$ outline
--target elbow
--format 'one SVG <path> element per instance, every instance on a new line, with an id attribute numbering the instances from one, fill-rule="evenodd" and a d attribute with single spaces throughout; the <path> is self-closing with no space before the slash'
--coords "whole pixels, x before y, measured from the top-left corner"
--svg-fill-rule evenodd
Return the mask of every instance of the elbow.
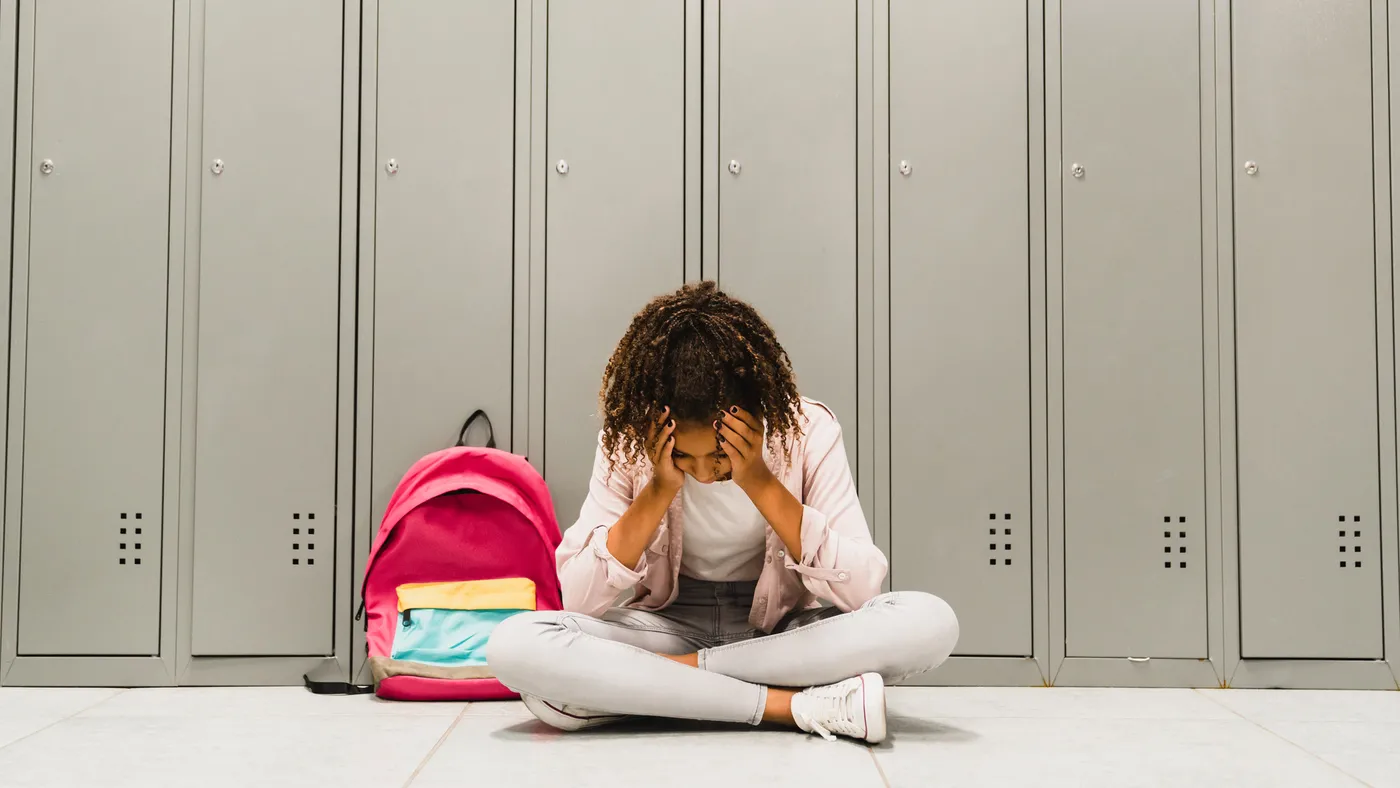
<path id="1" fill-rule="evenodd" d="M 877 549 L 864 561 L 860 562 L 857 566 L 845 571 L 848 577 L 845 581 L 838 580 L 829 584 L 832 590 L 831 599 L 847 612 L 857 609 L 879 596 L 883 591 L 883 585 L 888 574 L 888 562 Z"/>
<path id="2" fill-rule="evenodd" d="M 589 583 L 571 583 L 561 577 L 562 604 L 565 611 L 576 613 L 592 617 L 600 616 L 610 607 L 613 594 L 605 588 L 595 588 Z"/>

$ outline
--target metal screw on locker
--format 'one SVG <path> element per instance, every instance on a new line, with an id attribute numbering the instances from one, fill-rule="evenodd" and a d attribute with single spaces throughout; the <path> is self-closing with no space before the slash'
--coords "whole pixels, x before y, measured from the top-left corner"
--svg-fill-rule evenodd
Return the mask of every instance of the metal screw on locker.
<path id="1" fill-rule="evenodd" d="M 1085 168 L 1080 163 L 1074 163 L 1071 167 L 1071 174 L 1078 179 L 1082 179 L 1085 174 Z"/>
<path id="2" fill-rule="evenodd" d="M 386 172 L 390 175 L 396 174 L 399 170 L 399 166 L 397 160 L 391 158 L 386 162 L 385 167 Z"/>
<path id="3" fill-rule="evenodd" d="M 224 170 L 224 162 L 220 159 L 216 159 L 211 163 L 210 170 L 216 176 L 220 175 Z"/>
<path id="4" fill-rule="evenodd" d="M 45 159 L 40 164 L 39 169 L 42 175 L 47 175 L 52 174 L 55 168 L 53 160 Z"/>
<path id="5" fill-rule="evenodd" d="M 1253 160 L 1245 162 L 1244 166 L 1244 170 L 1247 175 L 1254 176 L 1258 174 L 1258 164 Z"/>
<path id="6" fill-rule="evenodd" d="M 728 171 L 732 174 L 737 176 L 741 170 L 741 164 L 736 160 L 731 160 L 728 165 Z"/>
<path id="7" fill-rule="evenodd" d="M 556 171 L 561 175 L 566 175 L 569 171 L 569 163 L 565 160 L 561 159 L 556 164 Z"/>
<path id="8" fill-rule="evenodd" d="M 899 172 L 904 176 L 910 176 L 912 172 L 912 165 L 909 161 L 905 160 L 899 163 Z"/>

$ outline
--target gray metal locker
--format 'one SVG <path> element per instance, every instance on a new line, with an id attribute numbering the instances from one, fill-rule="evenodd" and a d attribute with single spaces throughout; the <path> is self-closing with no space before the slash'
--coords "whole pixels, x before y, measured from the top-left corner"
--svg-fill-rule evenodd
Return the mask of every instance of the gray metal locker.
<path id="1" fill-rule="evenodd" d="M 944 597 L 958 613 L 961 626 L 958 654 L 1029 655 L 1032 649 L 1030 486 L 1029 166 L 1026 3 L 1022 0 L 961 0 L 936 4 L 921 0 L 893 0 L 890 10 L 890 144 L 891 530 L 892 585 L 897 590 L 925 590 Z M 957 79 L 929 78 L 944 73 Z"/>
<path id="2" fill-rule="evenodd" d="M 196 655 L 312 655 L 332 652 L 332 619 L 340 231 L 342 0 L 208 0 L 204 28 L 202 165 L 197 366 L 192 653 Z"/>
<path id="3" fill-rule="evenodd" d="M 803 394 L 826 402 L 843 422 L 848 452 L 854 464 L 856 453 L 857 358 L 856 145 L 856 0 L 724 0 L 720 6 L 719 177 L 719 272 L 705 271 L 728 291 L 753 303 L 774 327 L 792 359 Z"/>
<path id="4" fill-rule="evenodd" d="M 514 124 L 514 0 L 382 2 L 378 13 L 377 154 L 374 239 L 372 523 L 377 525 L 393 490 L 411 463 L 426 453 L 450 446 L 463 419 L 478 406 L 491 417 L 499 447 L 511 448 Z"/>
<path id="5" fill-rule="evenodd" d="M 1079 0 L 1063 5 L 1061 15 L 1063 270 L 1064 491 L 1066 656 L 1200 658 L 1207 657 L 1201 155 L 1199 7 L 1196 0 L 1128 4 L 1113 0 Z"/>
<path id="6" fill-rule="evenodd" d="M 587 493 L 599 428 L 597 396 L 603 368 L 634 313 L 652 297 L 680 286 L 684 280 L 685 0 L 551 0 L 549 7 L 545 359 L 545 470 L 562 528 L 571 525 Z"/>
<path id="7" fill-rule="evenodd" d="M 43 0 L 35 4 L 32 173 L 19 176 L 18 186 L 29 188 L 28 260 L 16 259 L 27 271 L 27 315 L 24 352 L 23 467 L 19 593 L 18 650 L 21 655 L 156 655 L 159 648 L 168 248 L 172 10 L 169 0 L 138 0 L 117 4 Z"/>
<path id="8" fill-rule="evenodd" d="M 1371 3 L 1361 0 L 1320 4 L 1235 0 L 1233 10 L 1235 284 L 1241 652 L 1245 658 L 1379 658 L 1383 656 L 1379 512 L 1377 345 L 1373 203 Z"/>

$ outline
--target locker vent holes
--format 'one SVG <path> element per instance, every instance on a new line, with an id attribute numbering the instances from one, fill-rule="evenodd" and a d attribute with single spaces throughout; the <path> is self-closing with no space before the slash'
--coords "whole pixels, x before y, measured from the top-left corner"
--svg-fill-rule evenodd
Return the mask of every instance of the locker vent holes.
<path id="1" fill-rule="evenodd" d="M 141 558 L 131 554 L 142 549 L 142 543 L 141 538 L 143 531 L 142 527 L 131 525 L 118 525 L 118 565 L 141 565 Z M 122 521 L 134 520 L 139 521 L 143 520 L 143 513 L 139 512 L 134 513 L 120 512 L 118 518 Z"/>
<path id="2" fill-rule="evenodd" d="M 1347 568 L 1358 569 L 1362 567 L 1362 561 L 1359 554 L 1363 552 L 1362 547 L 1362 531 L 1356 524 L 1361 523 L 1361 516 L 1354 515 L 1350 518 L 1353 527 L 1349 529 L 1344 525 L 1339 527 L 1338 534 L 1339 541 L 1338 552 L 1342 554 L 1339 564 L 1339 568 Z M 1338 515 L 1338 523 L 1347 524 L 1348 519 L 1347 515 Z"/>
<path id="3" fill-rule="evenodd" d="M 989 528 L 989 566 L 1012 566 L 1012 555 L 1014 542 L 1012 528 L 1009 523 L 1011 517 L 1011 513 L 998 514 L 994 512 L 989 514 L 988 519 L 994 523 L 999 519 L 1003 521 L 1000 527 L 994 525 Z"/>
<path id="4" fill-rule="evenodd" d="M 1163 517 L 1163 523 L 1167 526 L 1163 531 L 1164 544 L 1163 551 L 1167 558 L 1164 562 L 1164 569 L 1170 569 L 1174 568 L 1183 569 L 1187 568 L 1187 562 L 1185 556 L 1187 552 L 1186 540 L 1187 531 L 1183 528 L 1188 519 L 1184 516 L 1172 516 L 1168 515 Z M 1178 530 L 1171 530 L 1174 519 Z"/>
<path id="5" fill-rule="evenodd" d="M 291 560 L 292 565 L 297 566 L 303 565 L 302 552 L 310 552 L 315 550 L 314 538 L 316 531 L 311 525 L 306 526 L 304 536 L 302 526 L 298 525 L 291 528 L 293 540 L 292 545 L 294 556 Z M 292 520 L 299 522 L 303 520 L 315 522 L 316 517 L 314 513 L 292 513 Z M 304 566 L 315 566 L 315 561 L 314 557 L 305 556 Z"/>

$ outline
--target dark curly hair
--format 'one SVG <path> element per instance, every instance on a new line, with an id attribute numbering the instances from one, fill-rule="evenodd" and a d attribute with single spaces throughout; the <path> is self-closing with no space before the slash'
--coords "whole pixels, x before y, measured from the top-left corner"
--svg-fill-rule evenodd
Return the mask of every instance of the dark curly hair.
<path id="1" fill-rule="evenodd" d="M 603 418 L 603 447 L 611 466 L 620 459 L 632 465 L 645 458 L 649 430 L 667 406 L 676 421 L 707 423 L 733 404 L 743 408 L 766 425 L 769 441 L 780 446 L 785 461 L 789 459 L 793 440 L 800 435 L 800 400 L 790 360 L 771 328 L 752 306 L 722 292 L 713 281 L 689 285 L 652 300 L 636 315 L 604 368 L 599 407 Z"/>

